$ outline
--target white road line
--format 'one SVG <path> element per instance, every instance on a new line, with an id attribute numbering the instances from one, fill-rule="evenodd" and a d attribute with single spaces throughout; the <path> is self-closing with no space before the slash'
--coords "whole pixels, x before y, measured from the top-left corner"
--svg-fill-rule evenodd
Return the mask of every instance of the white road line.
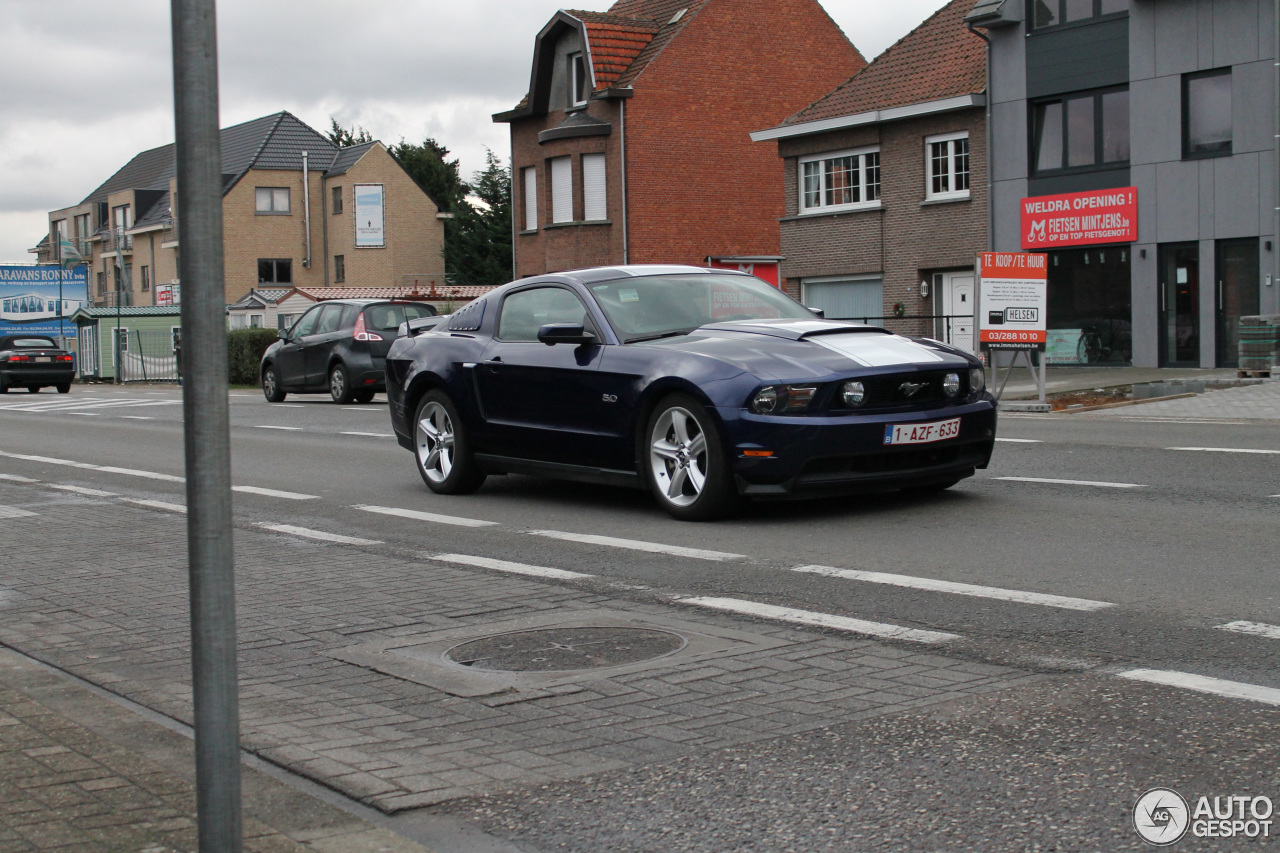
<path id="1" fill-rule="evenodd" d="M 843 569 L 817 565 L 794 567 L 792 571 L 815 574 L 831 577 L 948 593 L 1083 611 L 1095 611 L 1114 606 L 1111 602 L 1100 601 L 938 580 L 934 579 L 886 573 Z"/>
<path id="2" fill-rule="evenodd" d="M 305 408 L 308 407 L 304 404 L 302 404 L 274 403 L 276 404 L 271 404 L 275 407 L 282 408 Z"/>
<path id="3" fill-rule="evenodd" d="M 126 502 L 146 507 L 183 514 L 187 513 L 187 508 L 183 505 L 153 500 L 143 499 L 123 498 L 122 500 Z"/>
<path id="4" fill-rule="evenodd" d="M 0 451 L 0 456 L 8 458 L 12 458 L 57 465 L 61 465 L 86 469 L 95 469 L 98 467 L 90 463 L 85 463 L 37 455 L 11 453 L 11 452 Z"/>
<path id="5" fill-rule="evenodd" d="M 1089 486 L 1109 488 L 1142 488 L 1146 485 L 1139 484 L 1093 481 L 1085 481 L 1065 479 L 1040 478 L 1028 477 L 1010 477 L 995 477 L 990 479 L 1021 482 Z"/>
<path id="6" fill-rule="evenodd" d="M 997 437 L 995 441 L 999 442 L 1022 443 L 1043 443 L 1042 440 Z"/>
<path id="7" fill-rule="evenodd" d="M 85 412 L 80 412 L 74 411 L 64 413 L 70 416 L 89 416 L 91 417 L 99 415 L 97 413 Z"/>
<path id="8" fill-rule="evenodd" d="M 37 480 L 17 475 L 7 474 L 0 473 L 0 479 L 20 483 L 25 483 L 30 484 L 40 482 Z"/>
<path id="9" fill-rule="evenodd" d="M 168 482 L 185 483 L 185 478 L 180 476 L 141 470 L 124 468 L 113 466 L 87 466 L 96 470 L 107 473 L 113 473 L 149 479 L 159 480 Z"/>
<path id="10" fill-rule="evenodd" d="M 10 506 L 0 505 L 0 519 L 9 518 L 33 517 L 36 513 Z"/>
<path id="11" fill-rule="evenodd" d="M 1208 447 L 1170 447 L 1166 450 L 1177 451 L 1188 451 L 1251 454 L 1280 455 L 1280 450 L 1272 449 L 1256 449 L 1234 448 Z"/>
<path id="12" fill-rule="evenodd" d="M 380 409 L 367 406 L 361 406 L 357 407 L 342 407 L 341 411 L 350 411 L 361 412 L 378 413 Z"/>
<path id="13" fill-rule="evenodd" d="M 302 427 L 283 426 L 265 425 L 255 425 L 255 428 L 289 431 L 302 431 Z"/>
<path id="14" fill-rule="evenodd" d="M 370 432 L 348 431 L 341 431 L 340 434 L 343 435 L 382 438 L 393 438 L 393 434 L 374 433 Z"/>
<path id="15" fill-rule="evenodd" d="M 258 394 L 240 393 L 235 393 L 233 392 L 228 394 L 229 397 L 258 397 Z"/>
<path id="16" fill-rule="evenodd" d="M 594 575 L 566 570 L 524 564 L 477 556 L 454 554 L 443 554 L 430 557 L 431 560 L 469 565 L 516 574 L 555 579 L 576 580 L 592 578 Z"/>
<path id="17" fill-rule="evenodd" d="M 1227 420 L 1199 418 L 1181 418 L 1148 416 L 1144 417 L 1132 416 L 1121 416 L 1117 418 L 1132 422 L 1161 423 L 1196 424 L 1227 425 L 1244 425 L 1245 421 L 1239 419 Z"/>
<path id="18" fill-rule="evenodd" d="M 263 523 L 258 523 L 259 526 L 272 531 L 301 537 L 342 544 L 357 545 L 375 545 L 382 543 L 378 540 L 373 540 L 346 536 L 289 525 L 282 525 Z"/>
<path id="19" fill-rule="evenodd" d="M 1216 626 L 1218 629 L 1240 633 L 1267 637 L 1273 639 L 1280 639 L 1280 626 L 1244 621 L 1234 621 L 1226 624 Z"/>
<path id="20" fill-rule="evenodd" d="M 155 418 L 149 416 L 143 416 L 125 415 L 120 417 L 123 419 L 152 420 Z"/>
<path id="21" fill-rule="evenodd" d="M 87 496 L 100 497 L 117 497 L 119 494 L 106 491 L 65 484 L 49 484 L 49 488 L 70 492 Z"/>
<path id="22" fill-rule="evenodd" d="M 924 643 L 940 643 L 958 639 L 958 635 L 948 633 L 909 628 L 816 612 L 729 598 L 705 597 L 683 597 L 674 599 L 679 602 L 707 608 L 734 612 L 807 625 L 830 628 L 868 636 Z"/>
<path id="23" fill-rule="evenodd" d="M 468 527 L 481 527 L 497 525 L 498 522 L 444 515 L 399 508 L 363 505 L 357 505 L 352 508 L 362 511 L 406 518 L 414 520 Z"/>
<path id="24" fill-rule="evenodd" d="M 1134 680 L 1176 687 L 1233 698 L 1244 699 L 1274 705 L 1280 705 L 1280 689 L 1180 672 L 1143 669 L 1135 669 L 1118 673 L 1119 677 Z"/>
<path id="25" fill-rule="evenodd" d="M 318 499 L 319 496 L 252 486 L 232 486 L 232 490 L 236 492 L 246 493 L 293 500 L 301 500 Z"/>
<path id="26" fill-rule="evenodd" d="M 530 530 L 525 532 L 530 534 L 568 541 L 656 553 L 662 553 L 691 558 L 715 561 L 722 561 L 746 559 L 745 555 L 711 550 L 699 549 L 642 541 L 586 534 L 580 534 L 550 530 Z"/>

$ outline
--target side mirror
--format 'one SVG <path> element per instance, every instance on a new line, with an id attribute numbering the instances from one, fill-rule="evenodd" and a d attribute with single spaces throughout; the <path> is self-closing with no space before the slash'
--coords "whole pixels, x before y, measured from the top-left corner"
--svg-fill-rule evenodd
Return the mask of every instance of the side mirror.
<path id="1" fill-rule="evenodd" d="M 554 323 L 542 325 L 538 330 L 537 339 L 548 346 L 558 344 L 572 344 L 579 345 L 593 343 L 596 339 L 594 335 L 586 331 L 581 323 Z"/>
<path id="2" fill-rule="evenodd" d="M 288 330 L 284 328 L 279 328 L 277 334 L 278 338 L 285 341 L 289 340 Z"/>
<path id="3" fill-rule="evenodd" d="M 825 318 L 825 309 L 810 307 L 806 306 L 813 314 L 820 318 Z"/>

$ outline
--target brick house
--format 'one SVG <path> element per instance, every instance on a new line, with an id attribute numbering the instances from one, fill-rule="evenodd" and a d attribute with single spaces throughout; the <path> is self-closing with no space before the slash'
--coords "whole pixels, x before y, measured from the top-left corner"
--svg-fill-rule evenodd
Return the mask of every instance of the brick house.
<path id="1" fill-rule="evenodd" d="M 223 215 L 226 300 L 231 304 L 255 288 L 321 287 L 339 285 L 427 287 L 443 283 L 443 227 L 438 206 L 378 141 L 342 149 L 286 111 L 222 129 Z M 77 205 L 49 213 L 50 235 L 68 238 L 88 262 L 90 297 L 97 306 L 173 304 L 181 293 L 177 291 L 180 224 L 176 218 L 176 164 L 174 144 L 139 153 Z M 54 262 L 59 239 L 44 239 L 35 251 L 40 262 Z"/>
<path id="2" fill-rule="evenodd" d="M 749 131 L 783 119 L 865 65 L 865 60 L 815 0 L 618 0 L 606 13 L 559 11 L 536 37 L 529 93 L 515 109 L 494 115 L 494 121 L 511 124 L 516 275 L 520 277 L 558 270 L 619 263 L 753 264 L 758 275 L 775 280 L 779 249 L 777 221 L 784 211 L 778 194 L 779 166 L 773 154 L 750 141 Z"/>
<path id="3" fill-rule="evenodd" d="M 754 140 L 774 143 L 785 164 L 782 188 L 785 211 L 781 224 L 782 275 L 786 289 L 808 305 L 823 308 L 829 317 L 852 318 L 963 316 L 966 320 L 886 319 L 885 324 L 899 331 L 943 337 L 971 349 L 975 255 L 987 248 L 987 199 L 985 123 L 985 45 L 963 22 L 973 0 L 952 0 L 842 85 L 777 126 L 751 134 Z"/>

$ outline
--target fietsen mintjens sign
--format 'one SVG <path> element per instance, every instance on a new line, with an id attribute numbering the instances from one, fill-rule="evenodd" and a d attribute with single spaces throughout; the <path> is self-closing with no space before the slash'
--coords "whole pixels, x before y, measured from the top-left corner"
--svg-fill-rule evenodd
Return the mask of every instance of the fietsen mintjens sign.
<path id="1" fill-rule="evenodd" d="M 1047 337 L 1046 328 L 1047 256 L 1042 253 L 986 252 L 980 258 L 980 290 L 978 323 L 980 346 L 988 349 L 1044 350 Z"/>
<path id="2" fill-rule="evenodd" d="M 1022 249 L 1036 249 L 1137 241 L 1137 189 L 1133 187 L 1120 188 L 1024 198 L 1021 202 Z"/>

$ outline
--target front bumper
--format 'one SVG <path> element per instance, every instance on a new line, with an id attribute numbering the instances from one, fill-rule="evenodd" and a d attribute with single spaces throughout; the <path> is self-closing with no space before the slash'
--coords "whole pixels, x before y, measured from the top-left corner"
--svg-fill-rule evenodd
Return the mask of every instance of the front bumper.
<path id="1" fill-rule="evenodd" d="M 829 416 L 756 416 L 743 409 L 717 410 L 724 424 L 737 488 L 743 495 L 783 497 L 884 491 L 943 483 L 966 477 L 988 465 L 995 442 L 996 414 L 994 402 L 984 397 L 971 403 L 943 406 L 921 411 Z M 934 422 L 960 417 L 960 432 L 956 437 L 926 444 L 884 445 L 885 426 Z M 746 455 L 772 451 L 770 456 Z"/>

